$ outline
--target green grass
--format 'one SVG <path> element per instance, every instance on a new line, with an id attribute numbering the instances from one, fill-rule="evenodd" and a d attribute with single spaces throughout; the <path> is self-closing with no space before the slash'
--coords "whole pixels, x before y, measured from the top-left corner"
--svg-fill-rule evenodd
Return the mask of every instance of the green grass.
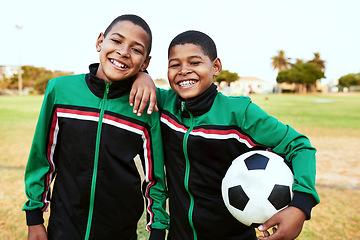
<path id="1" fill-rule="evenodd" d="M 27 231 L 25 220 L 25 215 L 21 210 L 22 206 L 26 200 L 24 189 L 23 176 L 34 131 L 43 96 L 0 96 L 0 202 L 0 239 L 26 239 Z M 360 127 L 360 95 L 251 95 L 252 100 L 269 113 L 283 122 L 292 126 L 296 129 L 304 130 L 314 136 L 321 135 L 321 139 L 335 134 L 341 134 L 345 137 L 351 137 L 351 141 L 359 139 Z M 360 194 L 359 190 L 353 190 L 334 188 L 318 188 L 322 203 L 314 209 L 312 220 L 306 223 L 299 239 L 355 239 L 359 237 L 360 229 L 360 215 L 359 210 Z M 144 216 L 139 223 L 139 239 L 148 239 L 148 234 L 143 230 L 146 223 Z"/>
<path id="2" fill-rule="evenodd" d="M 253 95 L 251 100 L 270 114 L 276 117 L 281 121 L 296 127 L 306 128 L 317 127 L 335 129 L 360 129 L 359 118 L 360 120 L 360 95 L 341 96 L 335 95 L 285 95 L 273 94 L 271 95 Z"/>

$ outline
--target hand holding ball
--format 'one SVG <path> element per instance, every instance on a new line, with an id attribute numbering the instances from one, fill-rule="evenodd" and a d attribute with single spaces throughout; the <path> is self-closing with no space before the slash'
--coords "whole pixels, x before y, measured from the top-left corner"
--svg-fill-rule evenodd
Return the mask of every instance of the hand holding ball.
<path id="1" fill-rule="evenodd" d="M 222 182 L 222 194 L 224 202 L 230 213 L 239 221 L 248 226 L 256 227 L 263 223 L 270 218 L 276 213 L 286 207 L 292 199 L 293 195 L 292 191 L 293 175 L 289 167 L 285 164 L 284 159 L 274 153 L 266 151 L 252 151 L 241 155 L 235 159 L 229 168 Z"/>

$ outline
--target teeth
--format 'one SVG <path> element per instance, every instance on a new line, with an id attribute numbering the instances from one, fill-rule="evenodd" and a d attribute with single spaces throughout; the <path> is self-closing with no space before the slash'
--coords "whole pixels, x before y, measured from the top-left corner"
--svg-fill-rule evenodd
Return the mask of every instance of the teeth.
<path id="1" fill-rule="evenodd" d="M 111 62 L 118 67 L 122 68 L 126 68 L 127 66 L 123 64 L 121 64 L 121 63 L 116 61 L 113 59 L 111 59 Z"/>
<path id="2" fill-rule="evenodd" d="M 185 86 L 187 86 L 192 85 L 196 83 L 196 81 L 192 80 L 185 80 L 187 81 L 183 81 L 178 84 L 182 87 Z"/>

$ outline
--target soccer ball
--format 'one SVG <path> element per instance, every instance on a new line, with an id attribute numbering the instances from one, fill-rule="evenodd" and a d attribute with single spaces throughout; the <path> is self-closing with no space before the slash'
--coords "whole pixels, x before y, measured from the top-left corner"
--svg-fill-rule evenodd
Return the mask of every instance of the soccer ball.
<path id="1" fill-rule="evenodd" d="M 225 204 L 231 214 L 239 221 L 248 226 L 256 227 L 260 225 L 270 218 L 276 213 L 286 207 L 292 199 L 293 195 L 292 189 L 293 179 L 293 174 L 289 167 L 285 163 L 283 158 L 272 152 L 258 150 L 245 153 L 236 158 L 232 163 L 222 181 L 222 196 Z"/>

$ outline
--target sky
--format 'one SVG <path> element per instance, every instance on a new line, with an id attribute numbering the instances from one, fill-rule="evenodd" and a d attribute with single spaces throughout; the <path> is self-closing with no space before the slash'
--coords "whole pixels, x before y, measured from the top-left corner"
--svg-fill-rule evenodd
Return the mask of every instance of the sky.
<path id="1" fill-rule="evenodd" d="M 84 73 L 88 72 L 89 63 L 99 62 L 99 56 L 95 48 L 95 43 L 99 33 L 104 31 L 113 19 L 122 14 L 135 14 L 140 16 L 149 24 L 153 34 L 152 56 L 148 70 L 153 79 L 163 78 L 167 80 L 167 51 L 170 41 L 179 33 L 189 30 L 199 30 L 209 35 L 217 43 L 218 56 L 222 61 L 223 69 L 238 73 L 238 75 L 256 77 L 275 84 L 277 73 L 271 65 L 271 57 L 276 56 L 279 50 L 283 50 L 286 56 L 294 60 L 301 59 L 307 61 L 313 59 L 315 52 L 319 52 L 326 66 L 324 83 L 350 73 L 360 73 L 360 0 L 304 0 L 300 1 L 288 0 L 184 0 L 180 1 L 156 0 L 111 1 L 107 0 L 64 0 L 60 1 L 48 0 L 7 0 L 1 2 L 0 26 L 1 32 L 0 43 L 2 47 L 0 53 L 0 65 L 31 65 L 48 69 Z"/>

